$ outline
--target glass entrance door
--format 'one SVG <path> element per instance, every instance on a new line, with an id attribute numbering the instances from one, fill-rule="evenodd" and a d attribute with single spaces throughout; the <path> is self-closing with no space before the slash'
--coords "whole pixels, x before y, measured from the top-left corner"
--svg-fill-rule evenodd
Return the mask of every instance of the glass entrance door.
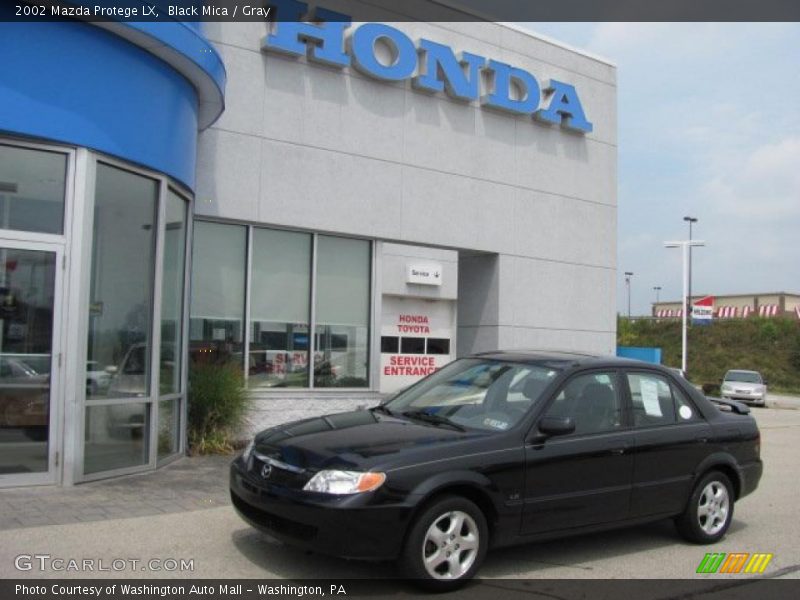
<path id="1" fill-rule="evenodd" d="M 31 245 L 0 241 L 0 486 L 49 483 L 55 480 L 55 449 L 57 445 L 54 415 L 58 373 L 57 331 L 59 322 L 57 310 L 60 273 L 60 249 L 43 244 Z"/>

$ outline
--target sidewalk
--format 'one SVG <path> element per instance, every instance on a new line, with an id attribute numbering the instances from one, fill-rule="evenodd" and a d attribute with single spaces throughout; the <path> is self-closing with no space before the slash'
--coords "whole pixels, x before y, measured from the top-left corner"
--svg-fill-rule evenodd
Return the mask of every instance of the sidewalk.
<path id="1" fill-rule="evenodd" d="M 226 506 L 230 504 L 227 480 L 230 456 L 204 456 L 200 457 L 184 457 L 157 471 L 66 487 L 52 486 L 41 486 L 0 490 L 0 530 L 95 521 L 190 511 Z"/>

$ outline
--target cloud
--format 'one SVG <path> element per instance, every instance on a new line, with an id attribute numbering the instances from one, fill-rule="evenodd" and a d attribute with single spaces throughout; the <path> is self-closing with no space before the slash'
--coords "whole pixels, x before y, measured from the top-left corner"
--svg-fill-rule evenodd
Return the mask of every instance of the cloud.
<path id="1" fill-rule="evenodd" d="M 796 68 L 800 49 L 800 25 L 793 23 L 603 23 L 595 24 L 535 24 L 532 28 L 615 61 L 618 68 L 619 153 L 618 306 L 625 311 L 626 297 L 622 272 L 635 271 L 633 294 L 634 313 L 649 313 L 652 286 L 662 286 L 661 299 L 681 297 L 680 253 L 663 249 L 662 240 L 685 238 L 688 232 L 683 216 L 689 214 L 699 218 L 693 236 L 707 240 L 707 246 L 694 251 L 693 290 L 715 294 L 782 290 L 800 291 L 800 264 L 796 250 L 800 219 L 800 114 L 794 100 L 800 96 L 800 69 Z"/>
<path id="2" fill-rule="evenodd" d="M 742 161 L 731 161 L 724 165 L 717 165 L 716 171 L 700 192 L 718 213 L 726 216 L 730 219 L 741 219 L 743 224 L 747 226 L 754 222 L 768 225 L 789 219 L 800 220 L 800 135 L 752 148 Z"/>

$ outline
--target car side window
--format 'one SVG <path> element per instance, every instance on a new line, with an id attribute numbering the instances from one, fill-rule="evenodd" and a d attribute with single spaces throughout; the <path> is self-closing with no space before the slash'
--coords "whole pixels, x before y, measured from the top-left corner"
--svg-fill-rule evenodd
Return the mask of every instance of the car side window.
<path id="1" fill-rule="evenodd" d="M 612 372 L 592 372 L 574 377 L 566 383 L 546 412 L 546 416 L 561 417 L 572 417 L 576 427 L 574 435 L 581 435 L 614 431 L 622 427 L 622 414 L 620 398 L 616 383 L 616 374 Z"/>
<path id="2" fill-rule="evenodd" d="M 670 386 L 675 404 L 677 419 L 677 423 L 685 423 L 697 421 L 701 418 L 697 410 L 687 397 L 683 391 L 679 389 L 676 385 L 671 383 Z"/>
<path id="3" fill-rule="evenodd" d="M 676 411 L 671 386 L 665 377 L 652 373 L 627 373 L 627 379 L 631 395 L 633 413 L 635 426 L 644 427 L 672 424 L 676 422 Z"/>

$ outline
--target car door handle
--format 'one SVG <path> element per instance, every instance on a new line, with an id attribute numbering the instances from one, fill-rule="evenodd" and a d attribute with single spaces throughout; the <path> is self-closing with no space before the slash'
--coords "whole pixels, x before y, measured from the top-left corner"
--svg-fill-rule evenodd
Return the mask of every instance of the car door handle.
<path id="1" fill-rule="evenodd" d="M 629 449 L 630 445 L 628 442 L 615 441 L 608 444 L 608 453 L 615 455 L 620 455 L 624 454 Z"/>

